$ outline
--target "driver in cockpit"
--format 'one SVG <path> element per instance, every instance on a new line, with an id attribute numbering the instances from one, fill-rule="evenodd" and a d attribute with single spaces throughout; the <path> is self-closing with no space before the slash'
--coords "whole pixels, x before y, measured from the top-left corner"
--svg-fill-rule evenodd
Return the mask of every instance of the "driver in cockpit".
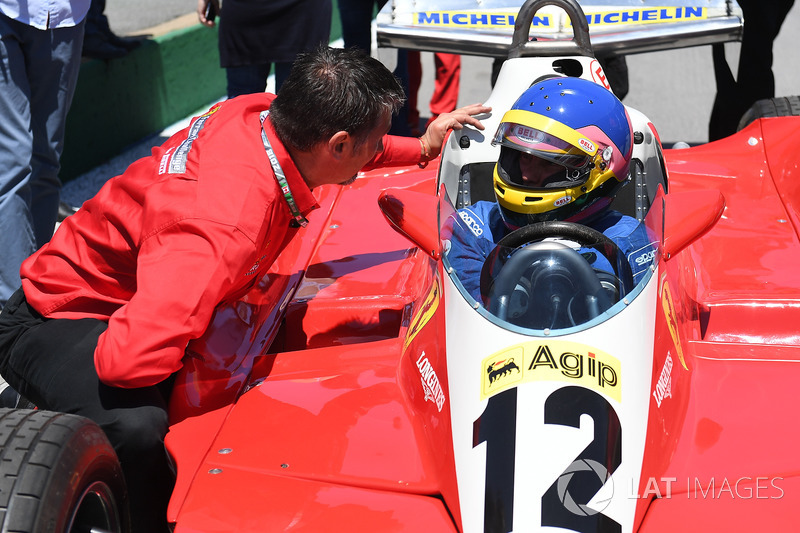
<path id="1" fill-rule="evenodd" d="M 482 302 L 480 286 L 481 270 L 497 242 L 512 231 L 537 222 L 560 220 L 582 224 L 600 232 L 615 242 L 630 263 L 635 284 L 644 275 L 648 262 L 635 260 L 651 251 L 650 243 L 644 230 L 635 219 L 609 208 L 615 195 L 628 179 L 633 140 L 631 122 L 623 104 L 607 89 L 588 80 L 570 77 L 557 77 L 536 83 L 524 92 L 502 119 L 492 144 L 501 144 L 501 153 L 494 170 L 494 191 L 497 202 L 481 201 L 458 211 L 447 256 L 465 288 L 478 302 Z M 600 254 L 581 249 L 581 253 L 595 269 L 612 272 L 611 264 Z"/>

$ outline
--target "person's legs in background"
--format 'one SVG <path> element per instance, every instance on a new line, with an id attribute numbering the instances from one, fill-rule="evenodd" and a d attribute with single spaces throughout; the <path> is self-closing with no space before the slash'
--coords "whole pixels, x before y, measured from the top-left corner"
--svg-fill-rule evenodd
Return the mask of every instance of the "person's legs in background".
<path id="1" fill-rule="evenodd" d="M 623 100 L 629 91 L 629 74 L 625 55 L 618 55 L 613 54 L 609 55 L 596 57 L 601 65 L 614 94 L 616 95 L 618 99 Z"/>
<path id="2" fill-rule="evenodd" d="M 31 57 L 46 58 L 34 60 L 34 64 L 49 65 L 49 68 L 34 68 L 28 74 L 31 86 L 31 128 L 33 132 L 33 151 L 31 163 L 31 209 L 37 248 L 49 241 L 55 228 L 62 184 L 59 178 L 60 159 L 64 146 L 66 120 L 76 87 L 81 61 L 81 52 L 84 26 L 80 23 L 78 26 L 51 30 L 51 40 L 40 39 L 33 43 L 30 50 Z"/>
<path id="3" fill-rule="evenodd" d="M 752 0 L 739 0 L 745 16 L 745 20 L 737 72 L 737 83 L 746 106 L 744 111 L 759 99 L 775 97 L 775 83 L 773 71 L 773 44 L 789 11 L 793 5 L 794 0 L 776 0 L 768 2 L 756 2 Z"/>
<path id="4" fill-rule="evenodd" d="M 461 59 L 459 54 L 434 53 L 435 74 L 434 89 L 429 104 L 430 115 L 425 125 L 420 125 L 420 114 L 418 108 L 418 94 L 421 83 L 422 71 L 420 51 L 406 51 L 407 61 L 408 89 L 407 112 L 409 126 L 413 135 L 419 136 L 436 117 L 443 113 L 451 112 L 457 108 L 459 91 Z"/>
<path id="5" fill-rule="evenodd" d="M 441 114 L 451 112 L 457 108 L 460 82 L 461 56 L 457 54 L 437 53 L 433 53 L 436 72 L 435 78 L 434 89 L 429 106 L 431 114 L 428 124 Z"/>
<path id="6" fill-rule="evenodd" d="M 24 34 L 33 29 L 0 14 L 0 81 L 0 143 L 0 251 L 0 309 L 4 306 L 13 293 L 20 285 L 19 269 L 22 261 L 35 251 L 36 244 L 31 213 L 30 170 L 33 141 L 30 125 L 30 87 L 28 83 L 25 53 L 23 49 Z"/>
<path id="7" fill-rule="evenodd" d="M 92 0 L 86 18 L 86 26 L 84 39 L 83 53 L 84 57 L 107 60 L 122 57 L 141 44 L 141 40 L 120 37 L 111 30 L 108 19 L 105 14 L 106 0 Z"/>
<path id="8" fill-rule="evenodd" d="M 265 63 L 258 65 L 250 65 L 226 68 L 227 90 L 227 94 L 228 98 L 233 98 L 240 95 L 256 93 L 265 91 L 267 80 L 273 63 Z"/>
<path id="9" fill-rule="evenodd" d="M 83 47 L 83 55 L 89 58 L 107 60 L 124 57 L 128 53 L 127 49 L 110 41 L 106 33 L 106 30 L 110 31 L 107 18 L 104 13 L 105 5 L 105 0 L 92 0 L 86 18 L 85 31 Z"/>
<path id="10" fill-rule="evenodd" d="M 409 126 L 409 114 L 408 99 L 392 119 L 392 124 L 389 132 L 391 135 L 406 136 L 411 136 L 412 132 Z M 408 95 L 410 91 L 409 83 L 408 62 L 408 50 L 402 49 L 397 49 L 397 62 L 393 74 L 399 79 L 405 94 Z"/>
<path id="11" fill-rule="evenodd" d="M 0 15 L 0 87 L 0 169 L 0 296 L 0 308 L 20 285 L 19 270 L 21 263 L 52 236 L 58 209 L 61 184 L 58 178 L 66 117 L 77 81 L 84 25 L 52 30 L 39 30 Z"/>
<path id="12" fill-rule="evenodd" d="M 420 51 L 410 50 L 407 53 L 408 88 L 407 101 L 406 105 L 408 109 L 408 123 L 412 136 L 421 136 L 423 132 L 420 123 L 420 114 L 418 108 L 418 94 L 421 83 L 422 72 Z"/>
<path id="13" fill-rule="evenodd" d="M 274 73 L 275 81 L 275 91 L 277 95 L 277 93 L 289 74 L 293 63 L 291 62 L 283 62 L 279 63 L 275 63 L 275 69 Z"/>
<path id="14" fill-rule="evenodd" d="M 342 35 L 344 42 L 344 47 L 347 48 L 354 46 L 364 50 L 367 54 L 371 54 L 371 22 L 373 18 L 376 4 L 375 0 L 338 0 L 338 7 L 342 28 Z M 376 3 L 383 6 L 384 0 Z"/>
<path id="15" fill-rule="evenodd" d="M 775 86 L 773 70 L 773 44 L 789 11 L 793 7 L 794 0 L 778 0 L 771 2 L 756 2 L 752 0 L 738 0 L 744 14 L 744 25 L 737 72 L 735 79 L 727 62 L 723 43 L 712 45 L 712 54 L 717 90 L 709 122 L 709 141 L 714 141 L 735 133 L 742 115 L 759 99 L 767 99 L 775 97 Z"/>

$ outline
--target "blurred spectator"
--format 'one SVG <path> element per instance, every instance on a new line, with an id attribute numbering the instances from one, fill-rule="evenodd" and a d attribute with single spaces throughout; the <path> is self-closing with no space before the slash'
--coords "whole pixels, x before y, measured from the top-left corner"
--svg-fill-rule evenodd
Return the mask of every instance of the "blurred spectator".
<path id="1" fill-rule="evenodd" d="M 20 284 L 19 268 L 23 260 L 48 241 L 53 234 L 59 204 L 61 184 L 58 175 L 63 144 L 66 118 L 73 96 L 79 71 L 85 20 L 91 0 L 25 0 L 14 2 L 0 0 L 0 131 L 0 260 L 0 307 L 4 306 L 8 299 Z"/>
<path id="2" fill-rule="evenodd" d="M 338 0 L 338 7 L 342 29 L 342 35 L 345 48 L 357 47 L 368 54 L 372 54 L 372 21 L 376 13 L 385 5 L 387 0 Z M 412 124 L 413 119 L 411 115 L 412 109 L 407 101 L 392 119 L 390 134 L 400 136 L 412 136 L 412 129 L 416 129 Z M 396 66 L 393 73 L 400 81 L 404 92 L 407 96 L 411 94 L 408 57 L 408 51 L 404 49 L 398 49 Z M 416 119 L 419 123 L 419 116 L 417 112 Z"/>
<path id="3" fill-rule="evenodd" d="M 83 47 L 83 57 L 108 60 L 125 56 L 129 52 L 140 45 L 141 41 L 134 39 L 125 39 L 114 34 L 109 25 L 108 18 L 104 13 L 106 5 L 106 0 L 92 0 L 86 19 Z"/>
<path id="4" fill-rule="evenodd" d="M 422 74 L 420 51 L 408 51 L 407 56 L 409 80 L 408 103 L 408 121 L 412 135 L 417 136 L 434 120 L 441 114 L 451 112 L 457 108 L 460 78 L 461 60 L 460 54 L 434 53 L 434 62 L 436 70 L 434 86 L 434 90 L 429 103 L 430 117 L 424 126 L 420 126 L 420 114 L 418 108 L 418 95 Z"/>
<path id="5" fill-rule="evenodd" d="M 332 13 L 332 0 L 274 0 L 267 2 L 252 0 L 225 0 L 222 4 L 219 20 L 219 48 L 221 65 L 226 71 L 228 98 L 265 91 L 268 77 L 274 63 L 275 89 L 277 93 L 286 78 L 298 53 L 314 50 L 321 44 L 327 45 L 329 41 Z M 198 0 L 198 17 L 201 23 L 210 27 L 216 25 L 213 16 L 206 17 L 206 10 L 210 4 L 213 12 L 219 9 L 218 0 Z"/>
<path id="6" fill-rule="evenodd" d="M 342 29 L 342 35 L 345 49 L 354 46 L 366 51 L 366 53 L 371 54 L 372 42 L 371 24 L 376 12 L 380 10 L 387 0 L 338 0 L 338 7 Z"/>
<path id="7" fill-rule="evenodd" d="M 709 125 L 709 141 L 721 139 L 736 132 L 742 115 L 759 99 L 767 99 L 775 97 L 775 83 L 772 69 L 773 61 L 773 44 L 789 11 L 793 7 L 794 0 L 778 0 L 763 2 L 757 2 L 753 0 L 738 0 L 744 14 L 744 25 L 736 80 L 733 76 L 725 57 L 723 44 L 713 45 L 712 50 L 717 91 L 711 114 Z"/>

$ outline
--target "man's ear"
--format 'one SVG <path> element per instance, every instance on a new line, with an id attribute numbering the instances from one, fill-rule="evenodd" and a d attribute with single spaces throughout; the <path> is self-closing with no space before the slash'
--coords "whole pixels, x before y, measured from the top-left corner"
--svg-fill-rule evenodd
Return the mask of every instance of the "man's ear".
<path id="1" fill-rule="evenodd" d="M 352 144 L 352 137 L 347 131 L 337 131 L 329 140 L 327 144 L 331 156 L 338 159 L 350 153 L 350 147 Z"/>

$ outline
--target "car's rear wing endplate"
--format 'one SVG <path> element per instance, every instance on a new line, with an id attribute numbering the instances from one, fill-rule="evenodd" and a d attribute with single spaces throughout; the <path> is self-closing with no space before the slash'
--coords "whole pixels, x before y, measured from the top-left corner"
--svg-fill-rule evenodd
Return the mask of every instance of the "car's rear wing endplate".
<path id="1" fill-rule="evenodd" d="M 592 46 L 597 55 L 638 53 L 741 40 L 743 13 L 736 2 L 729 0 L 594 0 L 578 2 L 588 23 Z M 389 0 L 377 16 L 378 46 L 493 57 L 508 57 L 515 25 L 522 2 L 511 0 Z M 569 41 L 574 36 L 570 18 L 564 10 L 552 5 L 546 5 L 533 16 L 529 35 L 540 41 Z"/>

